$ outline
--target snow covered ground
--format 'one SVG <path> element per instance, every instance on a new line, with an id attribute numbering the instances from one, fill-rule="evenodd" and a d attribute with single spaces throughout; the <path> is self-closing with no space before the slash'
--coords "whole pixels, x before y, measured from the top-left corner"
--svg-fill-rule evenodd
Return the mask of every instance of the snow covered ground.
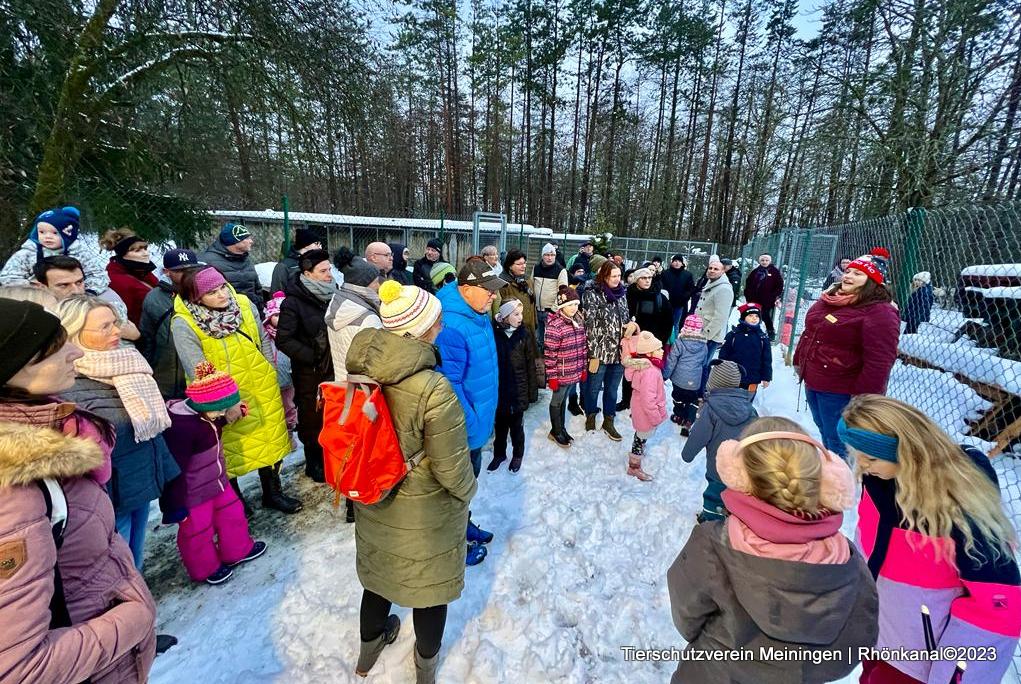
<path id="1" fill-rule="evenodd" d="M 665 575 L 693 526 L 704 482 L 704 459 L 688 465 L 679 458 L 682 441 L 674 424 L 666 422 L 649 441 L 645 467 L 656 479 L 646 484 L 624 475 L 632 431 L 626 413 L 616 421 L 626 440 L 614 444 L 600 432 L 584 433 L 582 418 L 568 418 L 576 446 L 565 452 L 546 439 L 548 394 L 526 414 L 527 454 L 520 474 L 481 471 L 479 492 L 472 505 L 475 521 L 497 534 L 484 564 L 467 570 L 464 596 L 450 607 L 438 679 L 448 683 L 532 682 L 666 682 L 674 669 L 674 663 L 626 662 L 621 647 L 683 647 L 683 641 L 672 625 Z M 154 683 L 342 682 L 393 683 L 414 681 L 411 611 L 397 608 L 403 622 L 401 633 L 365 681 L 352 675 L 358 647 L 358 609 L 361 591 L 355 572 L 353 526 L 345 524 L 326 487 L 313 485 L 301 475 L 300 452 L 287 460 L 285 482 L 305 500 L 305 511 L 293 517 L 258 509 L 252 521 L 253 536 L 270 542 L 267 555 L 236 571 L 233 580 L 217 588 L 189 583 L 174 546 L 175 527 L 161 527 L 149 539 L 145 574 L 159 605 L 158 631 L 176 635 L 181 643 L 157 659 L 151 676 Z M 776 382 L 755 399 L 760 413 L 786 415 L 817 434 L 794 377 L 776 352 Z M 242 479 L 251 500 L 257 501 L 258 481 L 252 476 Z M 845 520 L 845 533 L 853 534 L 854 515 Z M 1006 681 L 1019 681 L 1011 671 Z M 492 457 L 487 448 L 483 465 Z"/>

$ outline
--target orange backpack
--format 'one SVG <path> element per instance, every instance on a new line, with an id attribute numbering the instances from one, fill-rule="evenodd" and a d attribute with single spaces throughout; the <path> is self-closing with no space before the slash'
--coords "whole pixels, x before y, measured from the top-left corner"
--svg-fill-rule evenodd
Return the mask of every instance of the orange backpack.
<path id="1" fill-rule="evenodd" d="M 320 401 L 323 406 L 323 427 L 318 441 L 323 448 L 325 477 L 327 482 L 336 492 L 334 506 L 338 506 L 340 495 L 367 505 L 378 503 L 386 497 L 422 459 L 424 451 L 407 460 L 402 453 L 389 410 L 379 385 L 367 378 L 359 376 L 359 380 L 346 383 L 323 382 L 319 387 Z"/>

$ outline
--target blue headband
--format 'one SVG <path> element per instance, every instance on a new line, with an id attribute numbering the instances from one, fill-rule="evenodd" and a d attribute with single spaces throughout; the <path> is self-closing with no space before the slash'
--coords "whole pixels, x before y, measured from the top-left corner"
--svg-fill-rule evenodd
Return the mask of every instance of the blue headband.
<path id="1" fill-rule="evenodd" d="M 899 441 L 897 437 L 858 428 L 848 427 L 842 416 L 838 421 L 837 428 L 838 436 L 843 443 L 871 457 L 894 463 L 898 461 L 897 454 Z"/>

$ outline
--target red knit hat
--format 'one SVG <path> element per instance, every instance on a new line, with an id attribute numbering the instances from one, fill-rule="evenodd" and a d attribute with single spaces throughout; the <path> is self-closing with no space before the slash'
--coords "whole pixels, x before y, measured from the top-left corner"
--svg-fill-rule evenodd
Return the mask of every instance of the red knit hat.
<path id="1" fill-rule="evenodd" d="M 891 254 L 887 248 L 881 247 L 875 247 L 870 251 L 870 255 L 877 257 L 882 258 L 889 260 L 891 258 Z"/>
<path id="2" fill-rule="evenodd" d="M 739 319 L 742 320 L 750 314 L 761 315 L 761 308 L 759 304 L 752 302 L 748 302 L 738 307 L 739 315 Z"/>
<path id="3" fill-rule="evenodd" d="M 241 402 L 238 385 L 234 379 L 226 373 L 219 371 L 208 361 L 203 361 L 196 365 L 195 372 L 195 380 L 186 388 L 185 393 L 189 400 L 193 409 L 200 412 L 222 411 L 230 408 Z"/>
<path id="4" fill-rule="evenodd" d="M 882 273 L 878 266 L 871 261 L 861 258 L 851 261 L 847 268 L 853 268 L 861 271 L 867 275 L 873 281 L 880 285 L 884 285 L 884 278 Z"/>

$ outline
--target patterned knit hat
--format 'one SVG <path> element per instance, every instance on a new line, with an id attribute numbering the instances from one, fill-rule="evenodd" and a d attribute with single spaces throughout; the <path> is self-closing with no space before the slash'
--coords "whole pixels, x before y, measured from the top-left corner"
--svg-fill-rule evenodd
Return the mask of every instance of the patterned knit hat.
<path id="1" fill-rule="evenodd" d="M 441 315 L 442 311 L 439 300 L 429 293 L 415 286 L 403 286 L 395 281 L 386 281 L 379 287 L 379 296 L 381 301 L 380 316 L 384 329 L 405 337 L 419 338 L 429 331 Z"/>
<path id="2" fill-rule="evenodd" d="M 847 268 L 859 270 L 864 273 L 872 280 L 879 285 L 883 285 L 885 280 L 885 275 L 876 263 L 867 255 L 864 257 L 860 257 L 849 264 Z"/>
<path id="3" fill-rule="evenodd" d="M 36 216 L 31 225 L 29 239 L 41 247 L 38 237 L 38 224 L 43 223 L 48 223 L 56 229 L 62 241 L 62 252 L 67 255 L 69 246 L 78 238 L 80 226 L 80 211 L 74 206 L 65 206 L 67 207 L 49 209 Z"/>
<path id="4" fill-rule="evenodd" d="M 743 374 L 741 366 L 733 361 L 716 359 L 710 363 L 710 370 L 707 383 L 708 390 L 728 388 L 737 388 L 741 385 Z"/>
<path id="5" fill-rule="evenodd" d="M 263 322 L 269 322 L 273 315 L 279 315 L 282 304 L 286 297 L 284 291 L 278 291 L 273 293 L 272 298 L 266 303 L 263 318 Z"/>
<path id="6" fill-rule="evenodd" d="M 556 296 L 556 310 L 560 310 L 573 303 L 580 303 L 580 299 L 578 295 L 577 290 L 568 286 L 561 285 Z"/>
<path id="7" fill-rule="evenodd" d="M 195 366 L 195 380 L 186 388 L 185 393 L 188 398 L 193 409 L 200 412 L 224 411 L 240 403 L 241 399 L 236 381 L 228 374 L 217 370 L 209 361 L 203 361 Z"/>
<path id="8" fill-rule="evenodd" d="M 235 245 L 253 236 L 245 225 L 233 223 L 226 223 L 222 228 L 219 235 L 219 239 L 222 244 L 226 246 L 230 246 Z"/>
<path id="9" fill-rule="evenodd" d="M 686 317 L 678 335 L 684 337 L 701 338 L 703 334 L 703 320 L 698 314 L 691 314 Z"/>
<path id="10" fill-rule="evenodd" d="M 438 262 L 430 269 L 430 279 L 435 287 L 439 287 L 445 280 L 448 274 L 456 277 L 456 272 L 452 265 L 446 262 Z"/>

